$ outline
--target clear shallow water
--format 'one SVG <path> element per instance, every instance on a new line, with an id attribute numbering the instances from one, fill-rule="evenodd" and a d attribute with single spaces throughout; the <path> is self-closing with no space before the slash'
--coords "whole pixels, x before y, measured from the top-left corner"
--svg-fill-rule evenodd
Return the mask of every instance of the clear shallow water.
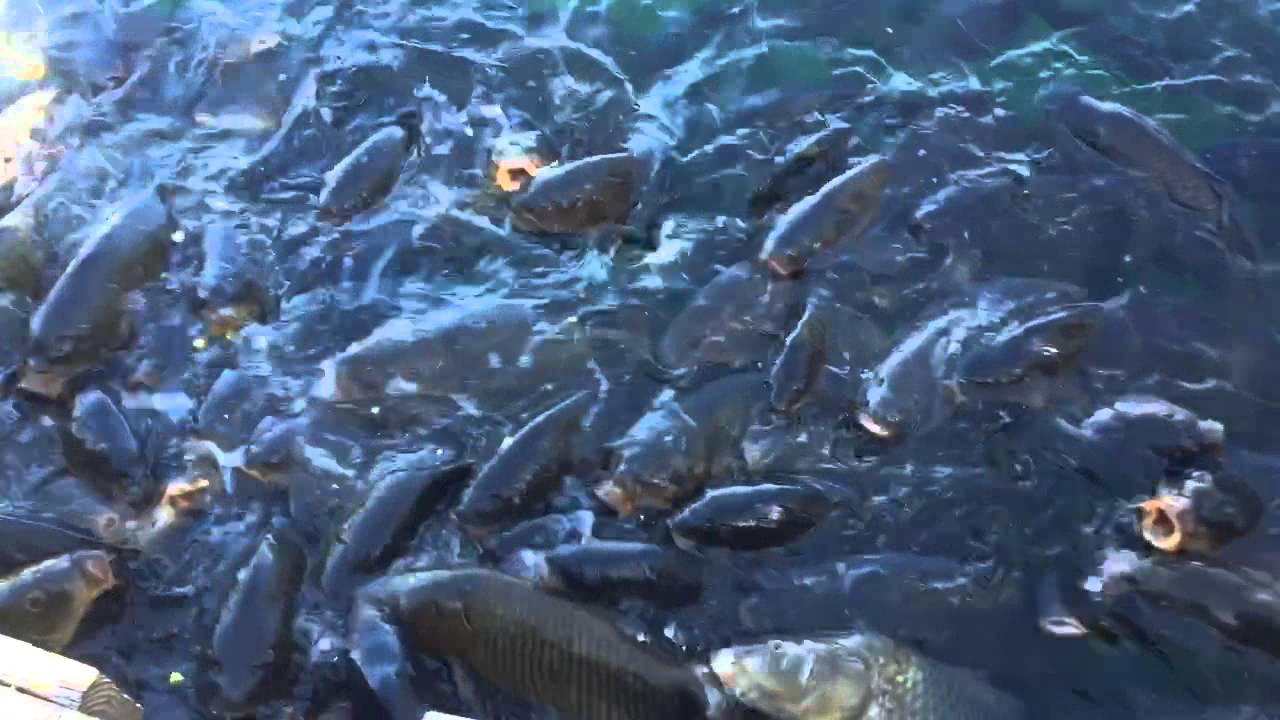
<path id="1" fill-rule="evenodd" d="M 1227 426 L 1226 466 L 1270 502 L 1275 490 L 1274 263 L 1278 206 L 1271 169 L 1279 167 L 1280 6 L 1259 3 L 927 2 L 589 2 L 467 3 L 157 2 L 126 5 L 10 0 L 4 22 L 44 51 L 45 77 L 0 81 L 6 103 L 39 88 L 58 88 L 43 147 L 58 148 L 52 173 L 40 179 L 36 219 L 44 254 L 32 301 L 39 302 L 93 227 L 128 193 L 153 181 L 173 182 L 180 235 L 167 274 L 133 303 L 138 336 L 75 385 L 117 392 L 142 373 L 153 395 L 120 403 L 153 438 L 152 486 L 185 471 L 184 440 L 210 438 L 221 447 L 226 492 L 176 541 L 154 556 L 126 556 L 126 589 L 104 597 L 71 652 L 120 678 L 156 717 L 212 717 L 203 649 L 245 548 L 272 517 L 301 525 L 314 572 L 334 529 L 368 491 L 370 473 L 382 453 L 456 441 L 481 461 L 535 414 L 577 390 L 606 388 L 587 435 L 601 445 L 622 435 L 664 388 L 641 368 L 674 317 L 722 268 L 754 257 L 772 222 L 750 202 L 797 140 L 832 127 L 850 127 L 848 147 L 788 190 L 782 209 L 871 152 L 892 159 L 878 224 L 815 276 L 843 306 L 866 314 L 884 337 L 846 370 L 853 383 L 942 302 L 983 281 L 1013 274 L 1075 283 L 1090 301 L 1123 303 L 1125 320 L 1108 325 L 1081 362 L 1083 376 L 1065 397 L 955 416 L 923 436 L 886 448 L 849 431 L 856 392 L 763 439 L 749 478 L 791 473 L 822 478 L 843 505 L 803 540 L 773 551 L 708 554 L 715 570 L 704 604 L 672 612 L 626 605 L 631 622 L 678 639 L 691 658 L 756 632 L 805 632 L 866 621 L 953 663 L 980 669 L 1051 717 L 1203 717 L 1206 704 L 1239 713 L 1277 705 L 1274 658 L 1159 603 L 1120 604 L 1088 639 L 1048 638 L 1037 631 L 1031 591 L 1045 572 L 1087 575 L 1103 548 L 1141 546 L 1119 509 L 1153 490 L 1121 449 L 1088 445 L 1065 452 L 1046 439 L 1057 420 L 1078 424 L 1125 392 L 1153 393 Z M 1195 239 L 1194 222 L 1145 181 L 1065 139 L 1042 94 L 1071 86 L 1149 116 L 1229 183 L 1263 248 L 1259 269 L 1242 273 Z M 546 161 L 628 151 L 646 160 L 633 242 L 538 237 L 513 230 L 495 203 L 490 153 L 503 136 L 533 131 Z M 352 399 L 334 396 L 332 361 L 370 337 L 426 330 L 442 317 L 485 309 L 501 299 L 529 310 L 528 339 L 494 340 L 491 353 L 462 352 L 469 336 L 422 346 L 430 372 Z M 309 717 L 338 699 L 377 712 L 343 658 L 344 618 L 308 581 L 294 615 L 291 670 L 260 711 L 273 718 L 292 705 Z M 314 217 L 321 176 L 401 108 L 421 112 L 424 144 L 384 204 L 337 228 Z M 206 233 L 217 223 L 236 223 L 254 258 L 242 267 L 264 296 L 262 320 L 224 338 L 208 331 L 195 301 Z M 17 393 L 8 397 L 0 471 L 8 497 L 40 499 L 43 483 L 64 473 L 61 405 Z M 267 483 L 233 465 L 261 419 L 298 418 L 302 450 Z M 442 513 L 427 522 L 395 570 L 487 563 Z M 612 517 L 575 478 L 548 509 L 595 511 L 597 538 L 661 538 L 661 531 Z M 1225 563 L 1274 571 L 1271 514 L 1221 555 Z M 711 365 L 770 368 L 794 317 L 762 342 L 734 344 Z M 244 372 L 223 413 L 200 414 L 224 369 Z M 435 666 L 422 673 L 448 710 L 465 711 Z M 852 582 L 882 566 L 890 589 Z M 817 590 L 798 599 L 789 591 L 811 574 Z M 538 711 L 514 704 L 503 717 L 534 717 Z M 954 580 L 976 573 L 980 593 Z"/>

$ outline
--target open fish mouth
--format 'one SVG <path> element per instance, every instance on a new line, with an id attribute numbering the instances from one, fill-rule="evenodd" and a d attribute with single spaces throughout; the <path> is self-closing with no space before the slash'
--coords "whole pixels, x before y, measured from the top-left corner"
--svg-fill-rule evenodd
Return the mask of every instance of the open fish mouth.
<path id="1" fill-rule="evenodd" d="M 878 419 L 873 415 L 866 411 L 859 411 L 857 415 L 857 419 L 860 426 L 875 437 L 887 440 L 896 438 L 900 431 L 896 423 L 890 421 Z"/>
<path id="2" fill-rule="evenodd" d="M 1144 539 L 1155 548 L 1168 552 L 1176 552 L 1182 549 L 1192 530 L 1194 520 L 1192 515 L 1193 511 L 1190 499 L 1178 495 L 1160 496 L 1143 502 L 1137 506 L 1141 516 L 1141 529 Z"/>

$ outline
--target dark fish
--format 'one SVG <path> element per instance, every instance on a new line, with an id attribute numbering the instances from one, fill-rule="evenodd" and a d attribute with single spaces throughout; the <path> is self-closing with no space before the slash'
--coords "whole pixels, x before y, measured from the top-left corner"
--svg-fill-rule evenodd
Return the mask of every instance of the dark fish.
<path id="1" fill-rule="evenodd" d="M 1225 442 L 1225 430 L 1222 424 L 1213 419 L 1203 419 L 1191 411 L 1158 397 L 1143 395 L 1127 395 L 1118 399 L 1110 406 L 1096 411 L 1079 426 L 1078 432 L 1092 439 L 1146 449 L 1170 459 L 1220 452 Z"/>
<path id="2" fill-rule="evenodd" d="M 796 140 L 788 149 L 780 164 L 751 196 L 749 206 L 753 215 L 760 216 L 795 197 L 815 192 L 830 178 L 839 174 L 846 166 L 850 142 L 855 138 L 853 127 L 846 125 L 839 125 Z"/>
<path id="3" fill-rule="evenodd" d="M 276 131 L 236 172 L 229 180 L 232 187 L 246 194 L 260 195 L 267 183 L 296 168 L 300 161 L 312 156 L 315 147 L 324 147 L 332 140 L 333 128 L 326 122 L 317 104 L 317 88 L 320 70 L 310 70 L 298 83 L 291 98 L 290 105 L 281 118 Z"/>
<path id="4" fill-rule="evenodd" d="M 581 433 L 581 422 L 595 402 L 595 392 L 582 390 L 539 415 L 528 424 L 479 471 L 463 496 L 454 514 L 461 523 L 476 531 L 485 532 L 500 524 L 514 519 L 532 506 L 545 501 L 560 485 L 563 471 L 572 465 L 573 442 Z"/>
<path id="5" fill-rule="evenodd" d="M 353 658 L 398 720 L 420 719 L 421 709 L 404 700 L 407 655 L 393 639 L 395 625 L 414 652 L 447 657 L 512 696 L 552 707 L 569 720 L 704 720 L 707 710 L 706 688 L 690 668 L 625 634 L 609 619 L 570 601 L 544 593 L 519 580 L 489 570 L 469 569 L 419 573 L 383 579 L 362 590 L 353 621 Z"/>
<path id="6" fill-rule="evenodd" d="M 669 324 L 658 346 L 658 361 L 672 370 L 686 370 L 705 364 L 721 364 L 733 367 L 741 367 L 754 362 L 785 332 L 786 317 L 795 299 L 794 283 L 771 284 L 763 269 L 749 261 L 742 261 L 725 269 L 703 288 Z"/>
<path id="7" fill-rule="evenodd" d="M 113 400 L 99 390 L 92 389 L 80 393 L 76 397 L 69 434 L 64 435 L 64 453 L 72 469 L 82 476 L 103 478 L 108 481 L 145 475 L 145 463 L 141 447 L 130 425 Z"/>
<path id="8" fill-rule="evenodd" d="M 946 302 L 900 336 L 892 350 L 873 368 L 862 388 L 859 421 L 866 430 L 879 437 L 894 438 L 907 431 L 923 432 L 948 415 L 951 406 L 943 389 L 953 378 L 964 349 L 972 347 L 981 333 L 1016 319 L 1021 314 L 1079 299 L 1084 290 L 1065 283 L 1025 278 L 1007 278 L 984 284 L 971 293 Z"/>
<path id="9" fill-rule="evenodd" d="M 31 343 L 28 364 L 36 372 L 54 366 L 96 361 L 98 355 L 119 345 L 127 335 L 126 295 L 160 276 L 168 265 L 171 237 L 178 227 L 170 207 L 171 189 L 165 185 L 155 185 L 132 196 L 85 241 L 79 252 L 59 278 L 31 319 Z"/>
<path id="10" fill-rule="evenodd" d="M 825 519 L 833 507 L 833 501 L 819 489 L 807 486 L 788 486 L 773 484 L 722 488 L 709 491 L 701 498 L 670 520 L 671 531 L 678 540 L 692 544 L 724 546 L 744 550 L 754 550 L 784 545 L 802 536 Z"/>
<path id="11" fill-rule="evenodd" d="M 239 330 L 245 323 L 265 321 L 269 303 L 266 276 L 271 260 L 263 255 L 265 247 L 255 252 L 235 224 L 228 222 L 217 222 L 205 229 L 202 240 L 204 259 L 196 284 L 198 308 L 203 315 L 210 334 L 220 336 Z"/>
<path id="12" fill-rule="evenodd" d="M 246 451 L 244 460 L 246 467 L 279 469 L 291 462 L 297 453 L 301 452 L 302 436 L 306 426 L 306 419 L 296 418 L 283 419 L 273 416 L 268 416 L 258 423 L 253 431 Z"/>
<path id="13" fill-rule="evenodd" d="M 1070 93 L 1057 103 L 1056 115 L 1075 139 L 1123 168 L 1147 175 L 1160 186 L 1174 204 L 1212 216 L 1226 248 L 1245 260 L 1255 262 L 1259 260 L 1261 251 L 1253 230 L 1246 226 L 1238 215 L 1233 191 L 1226 181 L 1214 173 L 1153 120 L 1117 103 L 1098 100 L 1082 93 Z"/>
<path id="14" fill-rule="evenodd" d="M 1084 352 L 1103 319 L 1105 307 L 1097 303 L 1083 303 L 1060 307 L 1027 322 L 1015 322 L 983 338 L 979 346 L 965 353 L 956 369 L 958 382 L 985 385 L 1002 385 L 1021 382 L 1035 375 L 1053 375 Z"/>
<path id="15" fill-rule="evenodd" d="M 60 652 L 72 639 L 86 613 L 97 598 L 116 584 L 109 555 L 99 550 L 83 550 L 49 559 L 24 569 L 0 581 L 0 632 L 53 652 Z"/>
<path id="16" fill-rule="evenodd" d="M 305 565 L 301 549 L 282 535 L 267 534 L 249 562 L 238 572 L 235 585 L 221 612 L 213 634 L 211 649 L 218 668 L 213 675 L 223 699 L 233 706 L 242 706 L 255 700 L 257 694 L 288 659 L 291 651 L 291 628 L 294 608 Z"/>
<path id="17" fill-rule="evenodd" d="M 591 536 L 595 518 L 591 510 L 579 510 L 571 513 L 549 515 L 525 521 L 498 536 L 488 545 L 488 550 L 499 558 L 504 558 L 522 550 L 546 550 L 569 544 L 580 542 Z"/>
<path id="18" fill-rule="evenodd" d="M 0 378 L 5 377 L 20 367 L 29 341 L 29 320 L 31 312 L 31 302 L 23 296 L 14 293 L 0 292 Z"/>
<path id="19" fill-rule="evenodd" d="M 0 219 L 0 290 L 16 292 L 24 297 L 33 298 L 37 296 L 46 261 L 47 251 L 38 238 L 35 223 L 35 205 L 37 198 L 31 197 Z"/>
<path id="20" fill-rule="evenodd" d="M 101 542 L 114 546 L 132 545 L 130 526 L 136 519 L 130 508 L 122 502 L 115 499 L 115 495 L 126 495 L 122 500 L 140 503 L 149 501 L 152 487 L 130 486 L 127 493 L 120 492 L 115 477 L 96 475 L 94 480 L 109 480 L 104 491 L 74 475 L 56 474 L 42 482 L 32 500 L 36 506 L 46 508 L 61 521 L 88 533 Z M 84 454 L 79 459 L 83 463 L 101 462 L 100 458 Z"/>
<path id="21" fill-rule="evenodd" d="M 1118 103 L 1102 101 L 1082 93 L 1073 93 L 1062 98 L 1056 107 L 1056 116 L 1076 139 L 1122 167 L 1147 174 L 1162 186 L 1175 203 L 1194 210 L 1215 213 L 1223 211 L 1225 181 L 1213 174 L 1167 132 L 1152 120 Z"/>
<path id="22" fill-rule="evenodd" d="M 1243 479 L 1225 473 L 1213 474 L 1203 470 L 1191 470 L 1175 481 L 1165 481 L 1157 490 L 1155 498 L 1139 504 L 1142 534 L 1149 544 L 1159 549 L 1171 552 L 1187 550 L 1204 553 L 1213 552 L 1226 543 L 1249 534 L 1259 525 L 1264 513 L 1264 503 L 1256 491 Z"/>
<path id="23" fill-rule="evenodd" d="M 1159 482 L 1172 470 L 1190 466 L 1201 460 L 1214 459 L 1221 453 L 1225 440 L 1225 426 L 1215 420 L 1201 418 L 1191 411 L 1160 398 L 1147 395 L 1127 395 L 1096 411 L 1077 426 L 1062 418 L 1056 421 L 1055 451 L 1070 460 L 1080 473 L 1118 499 L 1128 500 L 1150 494 Z"/>
<path id="24" fill-rule="evenodd" d="M 627 152 L 585 158 L 559 166 L 543 168 L 512 205 L 512 222 L 521 231 L 537 234 L 553 234 L 574 233 L 625 221 L 636 202 L 635 191 L 641 170 L 641 162 Z"/>
<path id="25" fill-rule="evenodd" d="M 821 636 L 810 639 L 772 639 L 763 643 L 722 649 L 713 654 L 709 663 L 729 693 L 746 704 L 766 712 L 778 720 L 1008 720 L 1028 717 L 1020 701 L 990 686 L 977 673 L 937 662 L 884 636 L 864 631 L 842 636 Z"/>
<path id="26" fill-rule="evenodd" d="M 676 549 L 645 543 L 618 541 L 595 541 L 584 544 L 563 546 L 545 554 L 544 558 L 547 574 L 543 581 L 544 586 L 571 594 L 583 599 L 615 601 L 631 597 L 643 598 L 671 607 L 695 603 L 702 594 L 703 576 L 699 558 Z"/>
<path id="27" fill-rule="evenodd" d="M 353 344 L 333 359 L 333 386 L 328 388 L 331 399 L 342 401 L 383 398 L 392 380 L 404 381 L 409 392 L 422 395 L 465 393 L 469 385 L 501 369 L 509 372 L 524 352 L 533 330 L 534 314 L 526 304 L 511 302 L 494 302 L 446 307 L 418 316 L 403 316 L 387 321 L 367 337 Z"/>
<path id="28" fill-rule="evenodd" d="M 787 338 L 782 351 L 776 360 L 770 376 L 771 394 L 771 403 L 774 409 L 783 412 L 790 412 L 806 401 L 825 364 L 832 312 L 829 297 L 812 297 L 807 304 L 803 315 L 792 332 Z"/>
<path id="29" fill-rule="evenodd" d="M 856 166 L 831 180 L 814 194 L 796 203 L 779 218 L 765 239 L 759 257 L 777 277 L 791 277 L 801 272 L 812 255 L 845 239 L 857 239 L 878 219 L 882 190 L 889 176 L 889 163 L 883 156 L 872 155 Z"/>
<path id="30" fill-rule="evenodd" d="M 730 471 L 744 463 L 741 444 L 755 412 L 768 399 L 765 378 L 757 373 L 739 373 L 709 383 L 686 396 L 665 402 L 639 419 L 623 437 L 611 445 L 618 457 L 612 477 L 596 487 L 595 494 L 619 515 L 627 516 L 646 509 L 663 510 L 696 493 L 707 479 Z"/>
<path id="31" fill-rule="evenodd" d="M 201 437 L 209 439 L 225 449 L 237 448 L 248 441 L 263 412 L 261 379 L 237 369 L 225 369 L 218 377 L 210 388 L 197 414 L 197 424 Z"/>
<path id="32" fill-rule="evenodd" d="M 1203 621 L 1224 635 L 1246 646 L 1254 647 L 1276 656 L 1280 656 L 1280 580 L 1268 573 L 1252 568 L 1222 566 L 1205 562 L 1168 560 L 1161 558 L 1141 560 L 1131 552 L 1121 551 L 1108 556 L 1103 572 L 1105 594 L 1114 598 L 1132 592 L 1175 607 Z"/>
<path id="33" fill-rule="evenodd" d="M 401 170 L 414 148 L 422 142 L 419 116 L 414 110 L 397 115 L 395 123 L 379 130 L 359 145 L 324 176 L 324 185 L 319 197 L 319 219 L 340 224 L 381 202 L 393 189 L 401 174 Z"/>
<path id="34" fill-rule="evenodd" d="M 77 550 L 93 549 L 101 547 L 100 540 L 85 532 L 79 526 L 69 523 L 55 514 L 25 506 L 0 505 L 0 573 L 7 573 L 57 556 L 71 553 Z"/>
<path id="35" fill-rule="evenodd" d="M 360 575 L 373 572 L 390 563 L 396 552 L 403 549 L 413 539 L 422 523 L 435 511 L 449 489 L 469 475 L 471 468 L 465 464 L 453 464 L 454 456 L 439 447 L 382 460 L 374 471 L 374 485 L 362 506 L 354 512 L 341 529 L 332 546 L 321 580 L 322 589 L 332 597 L 344 596 L 356 588 Z"/>

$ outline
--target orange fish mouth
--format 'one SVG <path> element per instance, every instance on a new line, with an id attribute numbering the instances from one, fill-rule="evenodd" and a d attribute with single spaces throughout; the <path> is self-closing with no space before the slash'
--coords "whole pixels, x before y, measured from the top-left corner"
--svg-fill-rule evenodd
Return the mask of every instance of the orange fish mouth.
<path id="1" fill-rule="evenodd" d="M 867 412 L 863 411 L 857 414 L 858 424 L 871 434 L 878 438 L 885 439 L 891 439 L 896 436 L 897 430 L 892 422 L 882 422 Z"/>
<path id="2" fill-rule="evenodd" d="M 107 588 L 112 587 L 117 583 L 108 558 L 104 553 L 93 553 L 81 559 L 80 566 L 86 576 L 100 587 Z"/>
<path id="3" fill-rule="evenodd" d="M 596 487 L 594 492 L 596 497 L 621 517 L 627 517 L 635 512 L 635 504 L 631 494 L 620 484 L 614 480 L 607 480 Z"/>
<path id="4" fill-rule="evenodd" d="M 804 263 L 795 258 L 788 256 L 771 256 L 766 259 L 766 265 L 769 271 L 775 278 L 782 279 L 792 279 L 802 274 L 804 267 Z"/>
<path id="5" fill-rule="evenodd" d="M 1141 514 L 1141 529 L 1144 539 L 1155 548 L 1168 552 L 1176 552 L 1183 549 L 1190 537 L 1194 524 L 1191 502 L 1188 498 L 1176 494 L 1154 498 L 1143 502 L 1137 506 Z"/>

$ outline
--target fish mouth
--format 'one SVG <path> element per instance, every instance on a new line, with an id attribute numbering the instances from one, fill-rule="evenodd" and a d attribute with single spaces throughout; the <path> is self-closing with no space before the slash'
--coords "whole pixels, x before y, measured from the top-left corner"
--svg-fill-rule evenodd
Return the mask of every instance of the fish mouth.
<path id="1" fill-rule="evenodd" d="M 772 276 L 778 279 L 794 279 L 803 273 L 805 262 L 800 258 L 790 255 L 774 255 L 765 258 L 766 266 Z"/>
<path id="2" fill-rule="evenodd" d="M 1072 617 L 1055 615 L 1041 620 L 1040 625 L 1045 632 L 1056 637 L 1082 637 L 1089 634 L 1089 630 L 1077 619 Z"/>
<path id="3" fill-rule="evenodd" d="M 730 650 L 721 650 L 712 654 L 709 660 L 708 665 L 713 674 L 717 676 L 723 688 L 731 691 L 736 689 L 736 681 L 735 664 L 733 654 Z"/>
<path id="4" fill-rule="evenodd" d="M 116 583 L 116 579 L 112 570 L 109 557 L 105 553 L 97 552 L 90 552 L 81 556 L 78 561 L 79 568 L 86 578 L 95 586 L 104 590 L 113 587 Z"/>
<path id="5" fill-rule="evenodd" d="M 594 491 L 597 498 L 621 517 L 627 517 L 635 513 L 635 504 L 631 492 L 619 481 L 613 479 L 605 481 L 597 486 Z"/>
<path id="6" fill-rule="evenodd" d="M 1168 552 L 1176 552 L 1182 548 L 1187 540 L 1194 524 L 1191 501 L 1186 496 L 1170 495 L 1147 500 L 1138 505 L 1138 509 L 1141 514 L 1141 529 L 1144 539 L 1155 548 Z"/>
<path id="7" fill-rule="evenodd" d="M 889 420 L 880 420 L 866 411 L 859 411 L 857 415 L 857 419 L 860 426 L 873 435 L 878 438 L 888 440 L 896 438 L 899 432 L 897 424 Z"/>

